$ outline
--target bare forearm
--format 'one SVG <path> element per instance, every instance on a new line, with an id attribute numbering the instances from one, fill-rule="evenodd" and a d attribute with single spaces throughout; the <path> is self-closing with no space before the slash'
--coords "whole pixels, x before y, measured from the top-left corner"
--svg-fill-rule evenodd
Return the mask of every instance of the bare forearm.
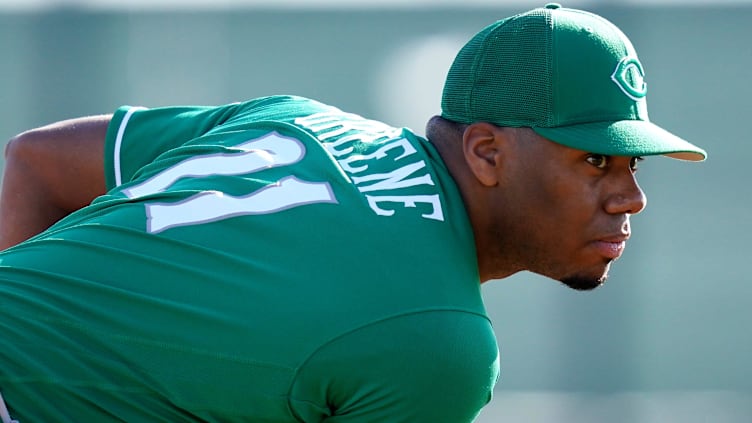
<path id="1" fill-rule="evenodd" d="M 0 249 L 4 249 L 23 241 L 43 231 L 70 212 L 60 208 L 47 193 L 47 189 L 42 182 L 34 173 L 29 165 L 18 160 L 8 160 L 5 166 L 2 191 L 0 195 Z"/>
<path id="2" fill-rule="evenodd" d="M 0 249 L 5 249 L 39 233 L 70 213 L 89 204 L 97 196 L 104 193 L 103 146 L 109 115 L 64 121 L 33 130 L 20 135 L 9 142 L 6 149 L 6 163 L 3 176 L 3 184 L 0 196 Z"/>

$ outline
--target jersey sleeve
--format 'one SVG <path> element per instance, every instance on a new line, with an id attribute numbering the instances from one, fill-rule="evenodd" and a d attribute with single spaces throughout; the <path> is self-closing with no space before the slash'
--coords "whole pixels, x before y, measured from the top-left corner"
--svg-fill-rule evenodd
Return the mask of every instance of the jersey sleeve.
<path id="1" fill-rule="evenodd" d="M 203 135 L 233 116 L 238 105 L 232 104 L 217 107 L 200 106 L 165 107 L 151 109 L 127 106 L 120 107 L 114 114 L 108 129 L 105 141 L 105 172 L 107 188 L 109 190 L 129 181 L 138 170 L 165 152 Z"/>
<path id="2" fill-rule="evenodd" d="M 440 311 L 414 314 L 376 323 L 348 334 L 326 345 L 312 357 L 301 370 L 291 393 L 290 407 L 301 422 L 349 423 L 403 422 L 418 423 L 451 423 L 472 422 L 491 399 L 494 385 L 498 376 L 498 349 L 490 322 L 484 316 L 458 311 Z"/>

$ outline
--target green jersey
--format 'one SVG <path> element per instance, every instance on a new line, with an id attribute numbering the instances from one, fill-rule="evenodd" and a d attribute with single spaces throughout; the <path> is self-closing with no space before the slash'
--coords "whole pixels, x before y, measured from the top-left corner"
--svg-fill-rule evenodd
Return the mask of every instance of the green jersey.
<path id="1" fill-rule="evenodd" d="M 0 325 L 5 348 L 0 349 L 0 390 L 12 417 L 23 423 L 42 421 L 98 422 L 115 421 L 328 422 L 470 422 L 490 399 L 498 373 L 498 349 L 482 302 L 473 236 L 459 192 L 432 144 L 406 129 L 398 129 L 301 97 L 277 96 L 217 107 L 120 108 L 115 112 L 105 141 L 107 193 L 29 241 L 0 253 Z"/>

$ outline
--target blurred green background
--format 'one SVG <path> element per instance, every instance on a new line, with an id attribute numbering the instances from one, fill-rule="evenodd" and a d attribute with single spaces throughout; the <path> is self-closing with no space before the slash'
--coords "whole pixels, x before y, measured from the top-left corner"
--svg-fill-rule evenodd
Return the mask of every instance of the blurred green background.
<path id="1" fill-rule="evenodd" d="M 752 149 L 744 125 L 750 121 L 752 92 L 748 70 L 752 69 L 752 2 L 667 4 L 578 1 L 563 5 L 587 8 L 615 22 L 633 40 L 645 69 L 651 119 L 709 151 L 709 161 L 692 165 L 660 157 L 644 161 L 639 176 L 649 199 L 646 211 L 633 219 L 633 237 L 624 257 L 614 266 L 608 284 L 592 293 L 575 293 L 537 276 L 522 274 L 482 287 L 500 342 L 503 369 L 493 403 L 482 413 L 479 422 L 752 422 L 752 281 L 744 261 L 752 259 L 752 189 L 748 162 Z M 432 5 L 391 2 L 382 7 L 335 5 L 316 7 L 235 4 L 216 9 L 173 6 L 154 9 L 96 7 L 96 2 L 48 2 L 46 7 L 19 11 L 0 2 L 0 139 L 6 140 L 22 130 L 61 119 L 112 111 L 120 105 L 222 104 L 270 94 L 297 94 L 316 98 L 359 114 L 422 131 L 426 118 L 438 113 L 441 84 L 454 54 L 468 37 L 494 20 L 544 4 L 520 1 L 493 6 L 444 1 Z"/>

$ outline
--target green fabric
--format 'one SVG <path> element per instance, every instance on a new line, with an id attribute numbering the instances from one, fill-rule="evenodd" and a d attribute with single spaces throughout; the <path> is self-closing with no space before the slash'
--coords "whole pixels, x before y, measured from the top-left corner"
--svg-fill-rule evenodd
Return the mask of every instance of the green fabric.
<path id="1" fill-rule="evenodd" d="M 497 348 L 481 298 L 472 232 L 458 191 L 431 144 L 412 134 L 299 97 L 272 97 L 219 107 L 189 107 L 140 110 L 124 107 L 116 112 L 106 142 L 108 193 L 38 236 L 0 254 L 0 328 L 9 347 L 0 350 L 0 389 L 14 417 L 21 421 L 156 421 L 351 422 L 408 421 L 470 421 L 489 399 L 498 373 Z"/>
<path id="2" fill-rule="evenodd" d="M 647 107 L 647 87 L 644 69 L 631 42 L 616 26 L 601 17 L 585 11 L 563 8 L 556 4 L 549 5 L 498 21 L 480 31 L 459 52 L 448 73 L 442 97 L 442 117 L 462 123 L 489 122 L 499 126 L 530 127 L 551 140 L 570 147 L 595 153 L 631 156 L 664 154 L 676 158 L 696 161 L 706 159 L 704 150 L 660 128 L 649 121 Z"/>

